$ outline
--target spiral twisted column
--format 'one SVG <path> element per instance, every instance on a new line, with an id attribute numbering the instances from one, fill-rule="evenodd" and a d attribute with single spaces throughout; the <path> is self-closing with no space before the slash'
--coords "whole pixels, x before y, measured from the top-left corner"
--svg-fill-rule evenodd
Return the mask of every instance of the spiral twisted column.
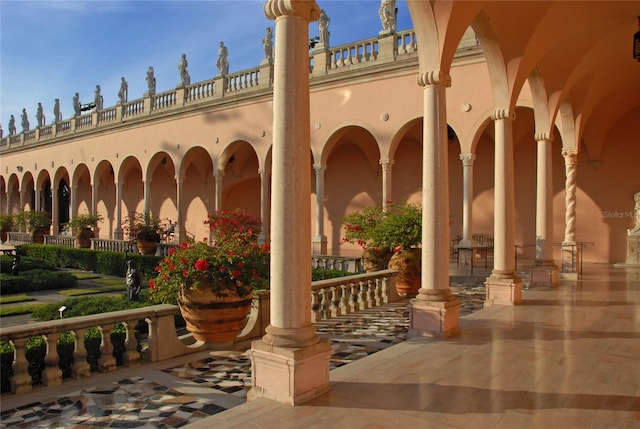
<path id="1" fill-rule="evenodd" d="M 434 70 L 418 74 L 418 83 L 423 89 L 423 143 L 422 212 L 421 287 L 416 298 L 411 300 L 411 318 L 410 335 L 446 337 L 457 334 L 460 303 L 452 294 L 449 285 L 449 194 L 448 171 L 448 152 L 445 92 L 451 81 L 450 76 L 439 70 Z"/>
<path id="2" fill-rule="evenodd" d="M 515 270 L 515 201 L 512 123 L 515 119 L 515 113 L 506 108 L 494 110 L 492 116 L 495 126 L 495 157 L 494 200 L 494 267 L 486 282 L 487 294 L 485 305 L 489 306 L 495 304 L 513 305 L 521 302 L 521 296 L 522 282 Z"/>
<path id="3" fill-rule="evenodd" d="M 264 397 L 289 404 L 297 404 L 329 391 L 329 359 L 332 352 L 328 341 L 319 339 L 311 322 L 311 199 L 309 191 L 311 182 L 310 155 L 309 56 L 308 48 L 309 22 L 319 19 L 320 9 L 314 0 L 270 0 L 265 3 L 265 12 L 268 18 L 275 20 L 275 48 L 273 94 L 272 193 L 271 213 L 270 322 L 263 339 L 253 342 L 250 354 L 252 365 L 252 386 L 248 400 Z"/>

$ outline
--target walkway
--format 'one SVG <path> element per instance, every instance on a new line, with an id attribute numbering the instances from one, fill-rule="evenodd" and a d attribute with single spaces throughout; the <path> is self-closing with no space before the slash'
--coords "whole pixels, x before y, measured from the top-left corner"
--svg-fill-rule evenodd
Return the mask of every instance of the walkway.
<path id="1" fill-rule="evenodd" d="M 246 386 L 251 382 L 248 361 L 241 351 L 206 351 L 191 356 L 135 368 L 123 368 L 112 374 L 98 374 L 87 380 L 64 383 L 53 392 L 43 388 L 25 396 L 2 395 L 2 427 L 178 427 L 188 423 L 189 428 L 279 428 L 283 427 L 372 428 L 418 427 L 423 428 L 640 428 L 640 270 L 626 270 L 597 265 L 586 267 L 582 282 L 564 282 L 556 289 L 532 289 L 523 291 L 524 305 L 516 307 L 492 307 L 461 317 L 461 335 L 451 339 L 403 339 L 406 331 L 406 312 L 401 304 L 359 315 L 357 319 L 318 324 L 318 332 L 334 339 L 335 353 L 331 371 L 332 392 L 301 406 L 291 407 L 265 400 L 246 403 Z"/>

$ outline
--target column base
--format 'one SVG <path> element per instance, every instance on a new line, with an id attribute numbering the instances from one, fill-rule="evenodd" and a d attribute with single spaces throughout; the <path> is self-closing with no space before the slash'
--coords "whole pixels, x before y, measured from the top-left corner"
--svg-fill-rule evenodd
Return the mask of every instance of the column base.
<path id="1" fill-rule="evenodd" d="M 554 287 L 558 285 L 558 266 L 552 262 L 537 262 L 533 265 L 531 278 L 530 287 L 539 286 Z"/>
<path id="2" fill-rule="evenodd" d="M 500 272 L 495 269 L 485 282 L 486 290 L 486 294 L 485 307 L 496 305 L 519 305 L 522 301 L 522 280 L 514 271 L 506 272 Z"/>
<path id="3" fill-rule="evenodd" d="M 325 236 L 315 236 L 312 240 L 312 254 L 317 255 L 326 255 L 327 253 L 328 248 L 327 241 L 327 237 Z"/>
<path id="4" fill-rule="evenodd" d="M 252 386 L 247 395 L 249 401 L 261 398 L 265 398 L 291 405 L 297 405 L 330 391 L 329 376 L 329 361 L 333 351 L 328 340 L 322 340 L 309 346 L 298 348 L 290 348 L 273 346 L 261 340 L 252 342 L 252 348 L 248 351 L 252 367 Z"/>
<path id="5" fill-rule="evenodd" d="M 419 294 L 417 298 L 410 300 L 410 328 L 408 334 L 409 337 L 421 336 L 428 337 L 437 337 L 444 338 L 456 335 L 459 331 L 459 323 L 460 303 L 458 299 L 449 293 L 449 299 L 439 301 L 431 300 L 426 300 Z"/>

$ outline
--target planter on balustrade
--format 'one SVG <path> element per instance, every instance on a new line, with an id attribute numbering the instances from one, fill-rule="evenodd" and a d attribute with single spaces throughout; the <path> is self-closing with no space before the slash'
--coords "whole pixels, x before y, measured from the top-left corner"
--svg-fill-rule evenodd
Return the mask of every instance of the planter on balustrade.
<path id="1" fill-rule="evenodd" d="M 182 315 L 186 322 L 187 329 L 195 339 L 209 343 L 229 342 L 235 339 L 246 323 L 246 319 L 251 309 L 252 293 L 241 297 L 235 292 L 233 284 L 223 289 L 212 287 L 201 287 L 192 289 L 185 293 L 183 288 L 178 295 L 178 305 Z M 214 293 L 214 289 L 219 290 Z"/>
<path id="2" fill-rule="evenodd" d="M 421 249 L 418 248 L 400 249 L 392 255 L 389 261 L 389 269 L 398 271 L 396 278 L 396 288 L 399 295 L 406 296 L 416 296 L 421 285 Z"/>
<path id="3" fill-rule="evenodd" d="M 392 255 L 392 251 L 387 248 L 383 247 L 375 248 L 377 247 L 369 247 L 363 250 L 363 264 L 365 272 L 373 272 L 382 270 L 387 269 L 389 261 Z"/>
<path id="4" fill-rule="evenodd" d="M 149 241 L 141 239 L 137 239 L 136 244 L 139 254 L 144 255 L 155 255 L 157 250 L 158 242 L 153 241 Z"/>
<path id="5" fill-rule="evenodd" d="M 40 244 L 44 243 L 44 236 L 49 234 L 49 230 L 48 229 L 40 228 L 36 228 L 31 231 L 31 242 L 34 243 L 40 243 Z"/>
<path id="6" fill-rule="evenodd" d="M 95 238 L 94 235 L 94 231 L 90 228 L 81 228 L 76 234 L 77 243 L 77 247 L 82 248 L 91 248 L 91 238 Z"/>

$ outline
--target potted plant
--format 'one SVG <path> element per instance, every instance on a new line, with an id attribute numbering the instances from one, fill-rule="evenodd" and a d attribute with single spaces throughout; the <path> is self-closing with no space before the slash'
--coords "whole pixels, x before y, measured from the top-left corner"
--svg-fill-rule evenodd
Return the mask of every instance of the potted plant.
<path id="1" fill-rule="evenodd" d="M 399 204 L 390 203 L 385 207 L 369 207 L 346 216 L 342 222 L 345 229 L 345 237 L 342 241 L 354 242 L 361 245 L 366 249 L 375 249 L 373 260 L 378 255 L 389 254 L 388 268 L 398 270 L 398 274 L 396 278 L 396 287 L 400 295 L 415 295 L 420 287 L 421 271 L 421 255 L 419 247 L 422 235 L 421 208 L 414 204 L 405 203 Z"/>
<path id="2" fill-rule="evenodd" d="M 152 255 L 156 253 L 157 245 L 160 241 L 161 237 L 162 227 L 160 219 L 147 212 L 142 213 L 134 213 L 122 222 L 123 228 L 129 240 L 134 240 L 140 254 L 145 255 Z"/>
<path id="3" fill-rule="evenodd" d="M 77 215 L 70 220 L 66 225 L 73 230 L 78 243 L 78 247 L 83 248 L 91 248 L 91 243 L 90 239 L 95 237 L 94 230 L 98 224 L 98 223 L 103 221 L 103 217 L 98 213 L 93 214 L 88 212 Z"/>
<path id="4" fill-rule="evenodd" d="M 224 211 L 213 213 L 208 219 L 214 244 L 210 246 L 206 239 L 202 241 L 187 241 L 170 249 L 168 256 L 164 257 L 156 268 L 157 276 L 149 282 L 151 301 L 158 303 L 177 303 L 187 324 L 187 328 L 197 340 L 208 342 L 226 342 L 234 339 L 243 327 L 251 306 L 253 289 L 268 289 L 269 273 L 269 246 L 257 244 L 257 239 L 260 229 L 260 221 L 237 211 Z"/>
<path id="5" fill-rule="evenodd" d="M 353 212 L 343 218 L 341 223 L 344 230 L 344 236 L 341 242 L 355 244 L 359 245 L 363 250 L 363 264 L 366 272 L 371 272 L 386 269 L 392 253 L 390 249 L 381 246 L 375 242 L 372 235 L 374 228 L 383 220 L 386 215 L 384 207 L 380 206 L 370 206 L 361 210 Z"/>
<path id="6" fill-rule="evenodd" d="M 0 241 L 3 243 L 7 241 L 7 232 L 12 231 L 16 223 L 15 217 L 9 213 L 4 214 L 0 214 Z"/>
<path id="7" fill-rule="evenodd" d="M 32 243 L 44 243 L 44 235 L 48 234 L 51 224 L 51 218 L 49 213 L 42 211 L 30 210 L 28 211 L 23 211 L 16 216 L 16 223 L 23 229 L 31 233 L 31 239 Z"/>

